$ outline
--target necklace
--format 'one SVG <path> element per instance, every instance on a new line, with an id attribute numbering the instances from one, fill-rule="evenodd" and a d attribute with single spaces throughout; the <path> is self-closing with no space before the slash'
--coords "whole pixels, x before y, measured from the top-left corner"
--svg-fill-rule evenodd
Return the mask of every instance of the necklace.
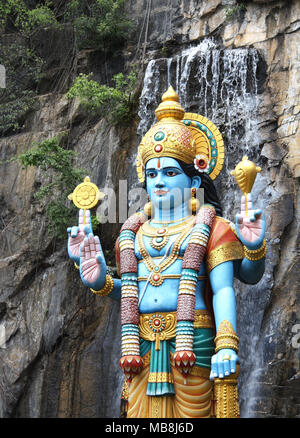
<path id="1" fill-rule="evenodd" d="M 191 216 L 187 218 L 189 219 L 183 221 L 178 224 L 169 226 L 169 223 L 165 222 L 160 223 L 161 227 L 154 227 L 150 224 L 150 220 L 146 221 L 141 227 L 142 230 L 145 235 L 149 236 L 154 237 L 158 235 L 163 235 L 167 233 L 170 235 L 176 234 L 180 232 L 185 229 L 186 226 L 193 224 L 195 220 L 195 216 Z"/>
<path id="2" fill-rule="evenodd" d="M 187 216 L 186 216 L 178 220 L 177 218 L 176 220 L 164 221 L 153 220 L 150 222 L 157 224 L 168 224 L 178 222 L 180 221 L 180 223 L 184 221 L 185 219 L 190 218 L 192 217 L 189 215 Z"/>
<path id="3" fill-rule="evenodd" d="M 190 232 L 190 231 L 194 222 L 190 221 L 184 225 L 184 231 L 178 236 L 173 245 L 171 252 L 169 256 L 167 256 L 167 252 L 161 261 L 157 264 L 154 263 L 153 258 L 149 254 L 144 244 L 143 239 L 144 234 L 141 226 L 137 234 L 139 250 L 143 258 L 143 260 L 147 268 L 150 272 L 149 277 L 149 281 L 151 285 L 158 286 L 163 283 L 164 279 L 161 273 L 170 266 L 177 260 L 179 253 L 181 245 Z"/>
<path id="4" fill-rule="evenodd" d="M 195 218 L 194 216 L 189 216 L 187 220 L 184 220 L 178 224 L 170 226 L 169 223 L 163 223 L 165 222 L 160 223 L 161 227 L 154 227 L 150 225 L 150 220 L 144 223 L 141 228 L 141 232 L 146 236 L 151 238 L 150 243 L 153 248 L 159 251 L 166 245 L 169 241 L 170 236 L 176 234 L 183 232 L 187 226 L 192 226 L 194 222 Z"/>

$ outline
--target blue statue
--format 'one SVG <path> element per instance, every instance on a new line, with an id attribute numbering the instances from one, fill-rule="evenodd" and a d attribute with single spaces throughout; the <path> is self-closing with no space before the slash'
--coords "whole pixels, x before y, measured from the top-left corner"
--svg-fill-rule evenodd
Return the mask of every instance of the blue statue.
<path id="1" fill-rule="evenodd" d="M 100 297 L 107 295 L 121 301 L 122 353 L 120 363 L 126 377 L 124 391 L 127 395 L 127 417 L 174 418 L 239 417 L 237 387 L 239 338 L 236 333 L 236 304 L 233 284 L 234 276 L 244 283 L 256 284 L 264 274 L 266 247 L 264 238 L 265 224 L 263 211 L 253 209 L 250 194 L 258 168 L 245 158 L 235 169 L 234 174 L 243 192 L 241 211 L 237 216 L 235 225 L 224 219 L 213 181 L 221 171 L 224 161 L 224 145 L 221 134 L 211 121 L 202 116 L 184 112 L 175 91 L 170 87 L 156 110 L 158 121 L 145 135 L 138 149 L 137 160 L 138 177 L 148 192 L 149 200 L 142 212 L 136 213 L 123 224 L 116 246 L 116 257 L 121 279 L 113 278 L 107 274 L 106 264 L 99 238 L 93 235 L 89 210 L 81 209 L 79 213 L 79 226 L 69 228 L 68 254 L 79 268 L 82 282 Z M 200 208 L 196 192 L 203 187 L 205 204 Z"/>

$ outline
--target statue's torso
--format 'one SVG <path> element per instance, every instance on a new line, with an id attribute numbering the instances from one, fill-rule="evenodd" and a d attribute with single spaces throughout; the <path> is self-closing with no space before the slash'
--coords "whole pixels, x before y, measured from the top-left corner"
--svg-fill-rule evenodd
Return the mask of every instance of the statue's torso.
<path id="1" fill-rule="evenodd" d="M 141 313 L 163 312 L 176 311 L 180 277 L 182 269 L 182 260 L 189 241 L 190 235 L 192 228 L 188 228 L 186 237 L 181 233 L 177 233 L 169 236 L 169 240 L 167 244 L 159 250 L 152 247 L 150 242 L 152 238 L 142 233 L 142 238 L 138 234 L 135 240 L 135 252 L 138 262 L 138 273 L 139 283 L 138 281 L 140 303 L 139 308 Z M 147 280 L 149 276 L 149 264 L 145 263 L 144 253 L 140 246 L 141 242 L 151 259 L 151 263 L 158 266 L 162 260 L 170 260 L 165 258 L 166 250 L 170 244 L 169 255 L 177 239 L 183 236 L 180 243 L 178 257 L 174 257 L 174 261 L 167 264 L 166 268 L 159 273 L 170 278 L 164 278 L 163 283 L 157 286 L 152 284 Z M 205 263 L 203 261 L 199 274 L 199 279 L 197 283 L 196 294 L 196 309 L 205 309 L 204 296 L 205 282 L 207 278 Z M 146 291 L 144 290 L 147 283 Z"/>

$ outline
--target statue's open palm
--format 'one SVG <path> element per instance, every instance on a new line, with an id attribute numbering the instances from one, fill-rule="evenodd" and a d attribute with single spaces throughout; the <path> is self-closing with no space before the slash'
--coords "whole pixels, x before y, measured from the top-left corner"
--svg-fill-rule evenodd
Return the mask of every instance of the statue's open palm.
<path id="1" fill-rule="evenodd" d="M 89 233 L 84 239 L 80 247 L 80 273 L 83 283 L 87 286 L 96 290 L 100 290 L 104 286 L 106 274 L 106 265 L 100 242 L 99 237 Z"/>

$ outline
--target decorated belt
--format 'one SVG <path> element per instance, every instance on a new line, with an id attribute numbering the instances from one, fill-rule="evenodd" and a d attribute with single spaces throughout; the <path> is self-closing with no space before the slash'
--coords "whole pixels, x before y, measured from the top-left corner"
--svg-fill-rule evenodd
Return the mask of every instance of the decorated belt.
<path id="1" fill-rule="evenodd" d="M 156 350 L 160 350 L 160 341 L 172 339 L 176 336 L 176 312 L 168 312 L 170 313 L 160 312 L 162 313 L 146 314 L 140 314 L 140 321 L 139 328 L 140 336 L 145 340 L 152 341 L 156 341 Z M 205 308 L 200 310 L 195 310 L 194 328 L 213 328 L 213 324 L 212 319 L 209 313 Z"/>
<path id="2" fill-rule="evenodd" d="M 164 280 L 169 279 L 181 279 L 181 274 L 167 274 L 163 275 L 159 273 L 155 273 L 154 271 L 154 274 L 150 277 L 142 276 L 138 276 L 138 281 L 148 281 L 150 278 L 150 283 L 154 285 L 160 285 Z M 204 280 L 208 279 L 208 276 L 204 275 L 199 275 L 197 278 L 197 280 Z M 159 278 L 157 281 L 154 276 L 158 276 Z M 154 281 L 155 282 L 151 281 L 151 277 Z M 159 281 L 160 278 L 163 281 Z M 159 283 L 155 284 L 154 283 L 158 282 Z"/>

